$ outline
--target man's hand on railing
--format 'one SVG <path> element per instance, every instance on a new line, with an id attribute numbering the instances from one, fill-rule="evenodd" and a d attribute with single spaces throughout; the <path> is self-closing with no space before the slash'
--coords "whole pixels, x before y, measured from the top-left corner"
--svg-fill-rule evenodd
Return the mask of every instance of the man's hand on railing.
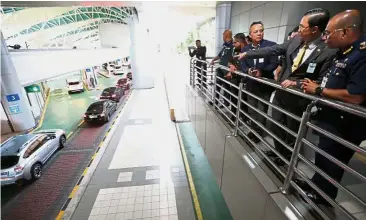
<path id="1" fill-rule="evenodd" d="M 321 86 L 315 82 L 311 80 L 306 78 L 302 83 L 302 88 L 305 94 L 306 93 L 311 94 L 315 94 L 316 91 L 315 91 L 317 87 Z"/>
<path id="2" fill-rule="evenodd" d="M 286 80 L 282 82 L 281 85 L 283 88 L 287 88 L 292 86 L 296 86 L 297 82 L 296 84 L 296 81 L 288 80 Z"/>
<path id="3" fill-rule="evenodd" d="M 234 66 L 236 65 L 230 64 L 229 63 L 230 72 L 232 72 L 232 73 L 238 69 Z"/>
<path id="4" fill-rule="evenodd" d="M 226 74 L 225 77 L 228 81 L 229 80 L 233 77 L 232 76 L 231 72 L 230 72 Z"/>

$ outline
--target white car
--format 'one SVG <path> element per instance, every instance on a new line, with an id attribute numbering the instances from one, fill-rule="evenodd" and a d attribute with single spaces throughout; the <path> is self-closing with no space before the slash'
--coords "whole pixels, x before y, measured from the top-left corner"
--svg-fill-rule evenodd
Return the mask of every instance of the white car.
<path id="1" fill-rule="evenodd" d="M 22 179 L 31 180 L 31 179 L 36 180 L 42 176 L 42 169 L 44 165 L 57 150 L 64 147 L 66 143 L 66 136 L 64 131 L 60 129 L 51 129 L 47 130 L 43 130 L 33 133 L 14 136 L 1 144 L 1 186 L 13 184 Z"/>
<path id="2" fill-rule="evenodd" d="M 68 93 L 71 94 L 69 93 L 78 92 L 84 92 L 84 87 L 82 81 L 78 80 L 67 80 Z"/>

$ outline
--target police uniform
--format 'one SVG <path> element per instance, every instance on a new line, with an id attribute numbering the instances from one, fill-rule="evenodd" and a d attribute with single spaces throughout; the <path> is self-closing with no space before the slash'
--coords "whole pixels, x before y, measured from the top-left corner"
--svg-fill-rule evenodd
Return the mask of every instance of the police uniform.
<path id="1" fill-rule="evenodd" d="M 346 89 L 352 95 L 366 95 L 366 37 L 363 37 L 358 40 L 347 50 L 338 53 L 333 61 L 330 70 L 323 79 L 322 84 L 316 90 L 316 94 L 321 94 L 323 88 L 334 89 Z M 366 138 L 366 120 L 342 111 L 333 109 L 329 107 L 319 105 L 318 126 L 346 140 L 358 145 Z M 322 150 L 347 165 L 354 153 L 354 151 L 325 136 L 320 134 L 318 147 Z M 315 162 L 316 166 L 322 170 L 335 180 L 340 182 L 343 176 L 344 170 L 320 154 L 316 153 Z M 335 199 L 337 195 L 337 188 L 317 173 L 312 178 L 313 182 L 317 185 L 332 198 Z M 366 101 L 360 105 L 366 107 Z"/>
<path id="2" fill-rule="evenodd" d="M 229 62 L 232 58 L 234 49 L 233 42 L 231 41 L 229 42 L 225 42 L 222 49 L 218 55 L 220 59 L 220 60 L 219 64 L 227 67 Z M 220 95 L 219 94 L 221 90 L 220 86 L 221 86 L 225 89 L 229 91 L 230 91 L 230 85 L 226 83 L 225 83 L 220 79 L 222 79 L 226 80 L 225 76 L 226 76 L 228 72 L 227 71 L 220 68 L 218 68 L 216 72 L 217 76 L 221 78 L 216 80 L 216 85 L 217 83 L 216 90 L 216 98 L 215 102 L 217 106 Z M 229 101 L 230 99 L 230 94 L 224 90 L 224 97 L 226 97 Z M 229 102 L 225 99 L 224 100 L 224 104 L 229 107 Z"/>

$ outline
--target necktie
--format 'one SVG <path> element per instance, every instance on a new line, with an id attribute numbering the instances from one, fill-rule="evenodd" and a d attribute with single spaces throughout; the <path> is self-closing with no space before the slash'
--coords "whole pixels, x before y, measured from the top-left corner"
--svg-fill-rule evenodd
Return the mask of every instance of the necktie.
<path id="1" fill-rule="evenodd" d="M 306 43 L 300 50 L 296 57 L 295 57 L 292 67 L 292 72 L 293 72 L 299 67 L 302 62 L 303 58 L 305 54 L 305 52 L 308 47 L 308 46 Z"/>

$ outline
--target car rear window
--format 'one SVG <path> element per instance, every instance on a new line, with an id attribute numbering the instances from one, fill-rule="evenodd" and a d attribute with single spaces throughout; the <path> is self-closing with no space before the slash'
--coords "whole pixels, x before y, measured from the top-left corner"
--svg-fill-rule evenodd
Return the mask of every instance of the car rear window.
<path id="1" fill-rule="evenodd" d="M 72 85 L 77 85 L 81 83 L 79 82 L 70 82 L 67 84 Z"/>
<path id="2" fill-rule="evenodd" d="M 105 88 L 107 89 L 103 90 L 102 95 L 109 95 L 114 93 L 116 89 L 116 87 L 111 87 L 109 88 Z"/>
<path id="3" fill-rule="evenodd" d="M 103 103 L 99 103 L 95 104 L 92 104 L 87 110 L 87 112 L 91 112 L 102 113 L 103 111 Z"/>
<path id="4" fill-rule="evenodd" d="M 16 165 L 19 161 L 19 156 L 1 156 L 1 169 L 5 169 L 10 168 Z"/>

